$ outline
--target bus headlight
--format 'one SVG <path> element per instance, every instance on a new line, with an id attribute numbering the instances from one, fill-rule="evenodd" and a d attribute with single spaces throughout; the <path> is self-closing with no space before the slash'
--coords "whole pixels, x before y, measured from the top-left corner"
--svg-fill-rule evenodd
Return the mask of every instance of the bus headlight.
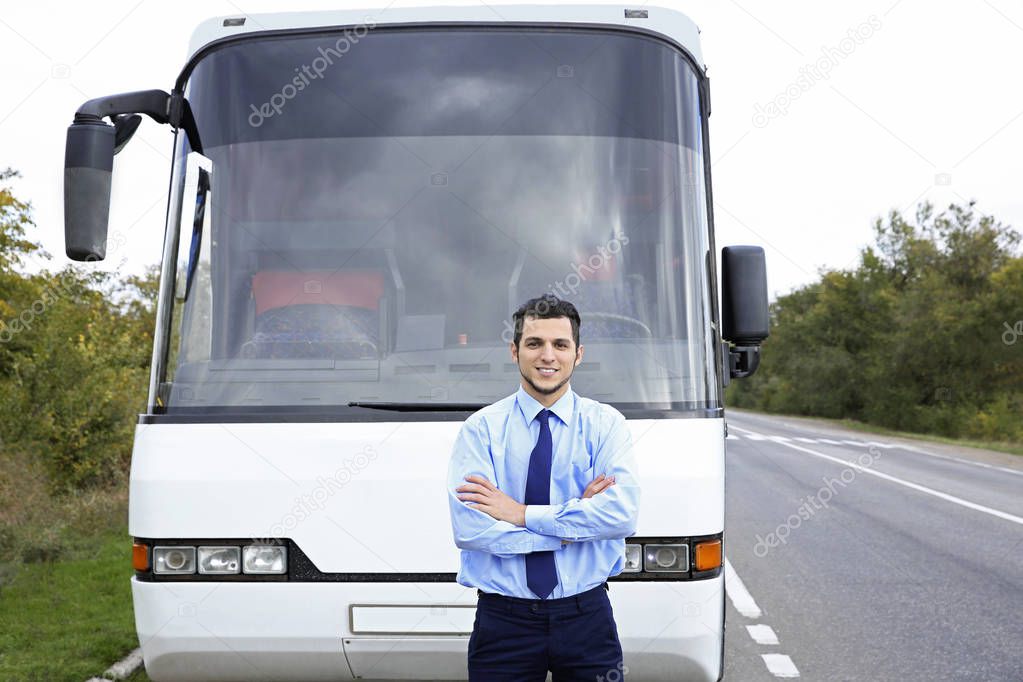
<path id="1" fill-rule="evenodd" d="M 155 573 L 166 574 L 188 574 L 195 573 L 195 547 L 187 546 L 155 546 L 153 550 L 153 569 Z"/>
<path id="2" fill-rule="evenodd" d="M 645 544 L 644 549 L 644 570 L 654 572 L 663 572 L 667 571 L 680 572 L 688 571 L 688 546 L 684 544 Z"/>
<path id="3" fill-rule="evenodd" d="M 286 558 L 286 547 L 273 545 L 248 545 L 243 548 L 243 572 L 249 574 L 282 574 L 286 572 L 287 563 Z"/>
<path id="4" fill-rule="evenodd" d="M 240 548 L 236 546 L 198 546 L 198 565 L 199 573 L 206 574 L 236 574 L 240 572 Z"/>
<path id="5" fill-rule="evenodd" d="M 625 565 L 622 572 L 640 572 L 642 569 L 643 552 L 642 545 L 636 544 L 629 544 L 627 543 L 625 547 Z"/>

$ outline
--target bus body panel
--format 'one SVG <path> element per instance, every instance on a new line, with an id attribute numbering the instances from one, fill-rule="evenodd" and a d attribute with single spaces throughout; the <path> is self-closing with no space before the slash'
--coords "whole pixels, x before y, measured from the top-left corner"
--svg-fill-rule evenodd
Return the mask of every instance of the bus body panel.
<path id="1" fill-rule="evenodd" d="M 221 682 L 260 679 L 289 680 L 465 680 L 469 631 L 475 609 L 475 590 L 451 583 L 189 583 L 163 584 L 131 580 L 137 626 L 147 673 L 154 682 L 173 682 L 198 679 Z M 609 594 L 623 648 L 625 670 L 606 674 L 605 680 L 635 679 L 653 682 L 686 680 L 704 682 L 718 679 L 721 638 L 723 577 L 683 583 L 612 583 Z M 444 635 L 400 631 L 368 634 L 352 633 L 349 604 L 391 604 L 417 608 L 437 622 L 451 614 L 452 629 L 463 628 L 463 632 Z"/>
<path id="2" fill-rule="evenodd" d="M 374 28 L 415 24 L 423 26 L 459 23 L 501 24 L 516 22 L 532 24 L 577 24 L 613 27 L 633 27 L 655 31 L 671 38 L 685 48 L 699 66 L 703 65 L 698 26 L 688 17 L 677 11 L 662 7 L 642 6 L 648 17 L 625 18 L 624 5 L 525 5 L 515 6 L 487 5 L 483 6 L 389 7 L 383 10 L 368 9 L 245 15 L 247 20 L 241 25 L 225 26 L 225 20 L 236 18 L 227 16 L 208 19 L 197 26 L 191 38 L 188 53 L 190 58 L 213 41 L 252 32 L 346 26 Z M 353 37 L 358 40 L 359 34 L 353 32 Z"/>
<path id="3" fill-rule="evenodd" d="M 460 422 L 374 422 L 370 423 L 314 423 L 138 424 L 130 476 L 129 531 L 135 537 L 173 539 L 245 539 L 292 538 L 321 572 L 457 572 L 460 552 L 453 543 L 446 487 L 447 467 Z M 676 419 L 628 420 L 643 493 L 636 536 L 693 536 L 720 533 L 723 528 L 723 419 Z"/>

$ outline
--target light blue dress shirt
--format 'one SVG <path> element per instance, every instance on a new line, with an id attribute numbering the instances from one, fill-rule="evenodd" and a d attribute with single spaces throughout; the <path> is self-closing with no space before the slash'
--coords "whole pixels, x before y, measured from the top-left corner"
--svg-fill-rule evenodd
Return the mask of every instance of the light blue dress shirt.
<path id="1" fill-rule="evenodd" d="M 553 550 L 559 582 L 548 599 L 571 596 L 596 587 L 624 569 L 625 538 L 635 533 L 640 499 L 637 467 L 632 453 L 630 432 L 622 414 L 611 406 L 576 395 L 570 388 L 550 409 L 553 414 L 549 419 L 553 443 L 550 505 L 527 505 L 524 528 L 495 518 L 459 499 L 456 488 L 466 483 L 465 477 L 474 474 L 483 476 L 516 501 L 523 502 L 530 457 L 539 436 L 540 423 L 534 419 L 543 407 L 520 386 L 516 393 L 474 413 L 464 423 L 455 441 L 447 477 L 449 502 L 455 543 L 462 551 L 457 583 L 487 592 L 536 600 L 536 595 L 527 587 L 524 555 L 532 551 Z M 601 473 L 615 477 L 615 484 L 591 498 L 581 499 L 588 483 Z"/>

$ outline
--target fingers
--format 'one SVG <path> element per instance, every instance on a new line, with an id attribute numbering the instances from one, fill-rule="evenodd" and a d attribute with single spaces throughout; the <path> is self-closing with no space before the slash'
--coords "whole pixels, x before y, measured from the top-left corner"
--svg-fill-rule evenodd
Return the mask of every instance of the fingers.
<path id="1" fill-rule="evenodd" d="M 472 493 L 462 493 L 457 496 L 460 500 L 466 501 L 467 500 L 475 502 L 486 502 L 487 498 L 485 495 Z"/>
<path id="2" fill-rule="evenodd" d="M 583 497 L 588 497 L 595 493 L 604 478 L 604 474 L 600 474 L 587 485 L 584 493 Z"/>
<path id="3" fill-rule="evenodd" d="M 602 474 L 589 484 L 583 494 L 583 498 L 589 498 L 604 491 L 614 485 L 616 483 L 614 476 L 605 478 L 603 474 Z"/>
<path id="4" fill-rule="evenodd" d="M 461 485 L 457 489 L 456 487 L 456 492 L 463 492 L 484 493 L 489 492 L 491 490 L 479 484 L 471 483 Z"/>
<path id="5" fill-rule="evenodd" d="M 496 486 L 489 482 L 485 477 L 477 475 L 470 475 L 465 477 L 465 480 L 470 481 L 483 486 L 488 489 L 495 490 Z"/>

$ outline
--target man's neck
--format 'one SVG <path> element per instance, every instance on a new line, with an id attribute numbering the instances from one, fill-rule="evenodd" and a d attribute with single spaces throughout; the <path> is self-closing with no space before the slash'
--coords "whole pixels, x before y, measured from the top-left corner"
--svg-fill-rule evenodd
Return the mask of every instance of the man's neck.
<path id="1" fill-rule="evenodd" d="M 519 382 L 526 393 L 532 397 L 544 407 L 549 409 L 562 397 L 566 394 L 569 389 L 569 384 L 567 383 L 559 389 L 556 393 L 548 394 L 537 393 L 533 388 L 524 382 Z"/>

